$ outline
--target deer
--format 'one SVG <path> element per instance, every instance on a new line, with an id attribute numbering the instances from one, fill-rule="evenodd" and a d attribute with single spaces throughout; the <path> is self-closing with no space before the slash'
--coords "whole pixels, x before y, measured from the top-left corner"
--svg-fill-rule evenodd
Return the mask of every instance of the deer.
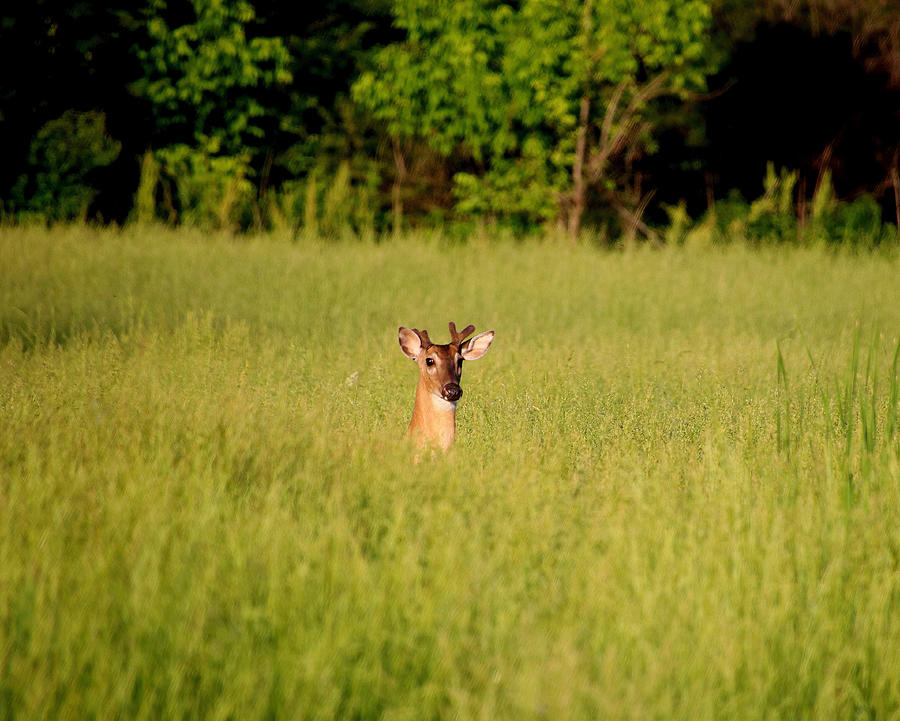
<path id="1" fill-rule="evenodd" d="M 419 368 L 419 378 L 416 390 L 414 407 L 407 434 L 418 446 L 435 445 L 444 450 L 450 449 L 455 439 L 456 413 L 457 404 L 462 395 L 460 383 L 463 361 L 480 359 L 487 351 L 494 337 L 494 330 L 487 331 L 465 340 L 476 328 L 471 324 L 458 333 L 454 322 L 449 322 L 450 343 L 438 345 L 432 343 L 426 330 L 399 327 L 399 344 L 404 354 L 415 361 Z"/>

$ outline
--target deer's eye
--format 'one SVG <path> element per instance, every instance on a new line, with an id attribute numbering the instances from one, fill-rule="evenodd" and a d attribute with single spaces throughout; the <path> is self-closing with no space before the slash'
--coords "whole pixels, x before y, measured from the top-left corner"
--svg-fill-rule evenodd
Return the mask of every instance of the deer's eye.
<path id="1" fill-rule="evenodd" d="M 429 366 L 433 366 L 435 363 L 434 359 L 430 357 L 426 358 L 426 365 Z"/>

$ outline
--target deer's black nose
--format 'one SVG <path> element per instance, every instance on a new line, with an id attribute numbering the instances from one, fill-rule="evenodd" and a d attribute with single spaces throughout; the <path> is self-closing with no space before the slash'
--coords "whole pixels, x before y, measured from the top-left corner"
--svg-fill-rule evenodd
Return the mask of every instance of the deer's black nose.
<path id="1" fill-rule="evenodd" d="M 462 394 L 462 388 L 456 383 L 449 383 L 442 387 L 442 395 L 445 400 L 452 402 L 458 401 Z"/>

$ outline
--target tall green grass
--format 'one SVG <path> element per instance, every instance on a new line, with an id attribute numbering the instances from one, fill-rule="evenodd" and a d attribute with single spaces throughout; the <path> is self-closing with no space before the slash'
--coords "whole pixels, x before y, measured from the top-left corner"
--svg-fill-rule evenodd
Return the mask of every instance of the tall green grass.
<path id="1" fill-rule="evenodd" d="M 428 236 L 377 244 L 293 244 L 270 239 L 236 240 L 154 230 L 107 232 L 78 229 L 0 231 L 0 719 L 745 719 L 898 718 L 900 689 L 900 433 L 897 422 L 900 267 L 889 255 L 834 255 L 818 249 L 748 250 L 744 248 L 611 252 L 535 243 L 449 245 Z M 425 327 L 439 340 L 449 320 L 498 331 L 489 355 L 464 369 L 456 448 L 414 464 L 403 434 L 412 405 L 416 371 L 396 345 L 397 325 Z"/>

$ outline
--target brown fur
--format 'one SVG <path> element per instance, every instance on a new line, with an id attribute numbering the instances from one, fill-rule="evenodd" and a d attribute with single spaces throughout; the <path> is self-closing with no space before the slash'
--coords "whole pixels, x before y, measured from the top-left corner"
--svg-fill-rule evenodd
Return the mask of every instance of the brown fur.
<path id="1" fill-rule="evenodd" d="M 416 361 L 419 368 L 419 378 L 416 390 L 414 406 L 408 432 L 418 445 L 433 444 L 445 450 L 451 446 L 455 438 L 456 404 L 462 392 L 459 386 L 463 359 L 479 359 L 487 350 L 493 338 L 493 331 L 489 331 L 469 340 L 464 340 L 476 329 L 471 324 L 458 333 L 452 321 L 449 325 L 451 340 L 450 344 L 436 345 L 431 342 L 427 331 L 402 327 L 399 330 L 399 342 L 404 354 Z"/>

